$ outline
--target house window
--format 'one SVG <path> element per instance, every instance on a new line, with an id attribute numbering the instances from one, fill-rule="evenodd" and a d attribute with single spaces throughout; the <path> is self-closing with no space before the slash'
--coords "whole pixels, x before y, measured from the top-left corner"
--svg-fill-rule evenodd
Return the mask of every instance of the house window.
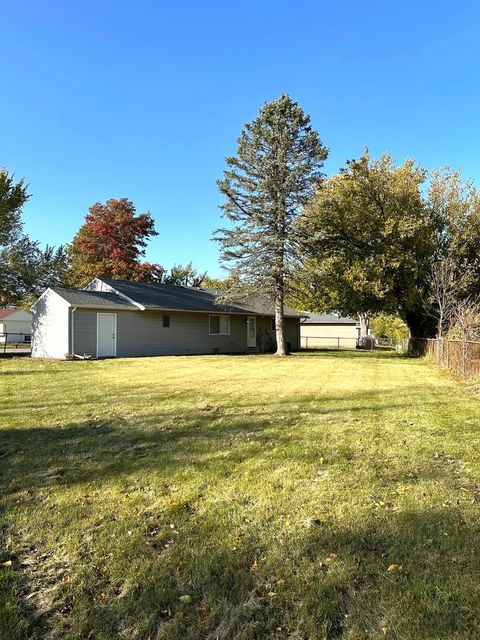
<path id="1" fill-rule="evenodd" d="M 209 331 L 210 335 L 230 335 L 230 317 L 227 315 L 210 315 L 209 318 Z"/>
<path id="2" fill-rule="evenodd" d="M 164 315 L 163 318 L 163 327 L 169 327 L 170 325 L 170 316 L 166 315 Z"/>

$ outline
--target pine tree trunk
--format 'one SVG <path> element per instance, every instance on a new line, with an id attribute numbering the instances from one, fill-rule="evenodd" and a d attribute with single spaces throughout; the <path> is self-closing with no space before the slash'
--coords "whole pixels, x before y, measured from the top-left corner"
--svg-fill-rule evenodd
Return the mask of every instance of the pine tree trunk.
<path id="1" fill-rule="evenodd" d="M 284 331 L 284 295 L 283 282 L 279 282 L 276 287 L 275 296 L 275 324 L 277 348 L 275 356 L 285 356 L 287 353 Z"/>

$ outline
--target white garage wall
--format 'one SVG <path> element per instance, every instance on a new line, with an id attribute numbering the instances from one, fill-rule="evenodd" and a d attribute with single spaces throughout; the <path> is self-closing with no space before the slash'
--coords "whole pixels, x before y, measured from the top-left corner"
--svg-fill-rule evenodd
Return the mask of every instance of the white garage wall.
<path id="1" fill-rule="evenodd" d="M 48 358 L 65 359 L 66 355 L 69 351 L 69 304 L 51 289 L 48 289 L 36 302 L 32 308 L 32 357 L 39 358 Z"/>

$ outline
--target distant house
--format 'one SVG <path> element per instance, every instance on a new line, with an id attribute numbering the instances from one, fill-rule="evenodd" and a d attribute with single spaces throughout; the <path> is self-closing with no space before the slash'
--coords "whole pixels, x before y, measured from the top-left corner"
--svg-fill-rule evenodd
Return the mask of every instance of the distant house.
<path id="1" fill-rule="evenodd" d="M 348 349 L 355 348 L 359 339 L 368 333 L 368 326 L 365 321 L 361 322 L 360 319 L 345 317 L 335 314 L 318 314 L 307 312 L 308 317 L 301 320 L 300 329 L 301 348 L 338 349 Z"/>
<path id="2" fill-rule="evenodd" d="M 88 355 L 94 358 L 192 354 L 238 353 L 256 353 L 273 351 L 276 347 L 273 306 L 259 300 L 240 301 L 229 305 L 218 304 L 214 291 L 189 287 L 96 278 L 82 290 L 59 288 L 47 289 L 32 307 L 32 358 L 66 358 L 67 354 Z M 300 320 L 305 316 L 285 306 L 286 339 L 292 351 L 300 348 Z"/>
<path id="3" fill-rule="evenodd" d="M 28 312 L 21 308 L 15 307 L 0 309 L 0 342 L 30 342 L 32 315 Z"/>

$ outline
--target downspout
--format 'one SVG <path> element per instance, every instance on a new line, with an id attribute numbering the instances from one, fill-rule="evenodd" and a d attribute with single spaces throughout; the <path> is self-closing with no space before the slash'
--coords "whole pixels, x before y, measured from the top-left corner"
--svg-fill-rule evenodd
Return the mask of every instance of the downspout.
<path id="1" fill-rule="evenodd" d="M 74 329 L 75 331 L 74 322 L 74 312 L 76 311 L 76 307 L 73 307 L 71 313 L 71 353 L 73 356 L 75 352 L 74 345 Z"/>

